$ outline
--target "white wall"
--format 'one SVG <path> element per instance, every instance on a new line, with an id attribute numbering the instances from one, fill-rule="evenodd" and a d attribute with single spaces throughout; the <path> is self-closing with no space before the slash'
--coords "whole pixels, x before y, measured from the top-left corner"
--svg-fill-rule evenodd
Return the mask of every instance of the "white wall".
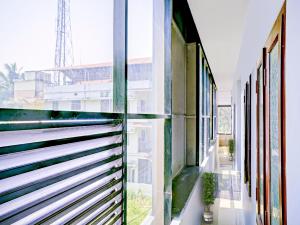
<path id="1" fill-rule="evenodd" d="M 251 0 L 248 8 L 243 39 L 240 51 L 240 55 L 234 76 L 235 80 L 232 91 L 233 99 L 233 103 L 235 103 L 237 108 L 237 112 L 236 135 L 238 136 L 237 151 L 240 152 L 242 184 L 242 192 L 243 206 L 245 210 L 245 224 L 250 225 L 255 224 L 256 212 L 255 188 L 256 186 L 256 109 L 256 96 L 255 92 L 256 68 L 257 63 L 262 53 L 262 50 L 275 21 L 281 9 L 284 2 L 283 0 Z M 244 173 L 243 175 L 244 149 L 244 115 L 243 102 L 244 88 L 250 74 L 252 74 L 252 88 L 251 92 L 252 100 L 252 110 L 251 114 L 252 118 L 251 145 L 251 174 L 252 186 L 251 190 L 252 194 L 251 198 L 248 197 L 248 191 L 247 191 L 243 181 Z M 296 223 L 287 223 L 290 224 L 298 224 Z"/>
<path id="2" fill-rule="evenodd" d="M 249 75 L 256 66 L 257 61 L 262 53 L 262 49 L 265 43 L 275 21 L 279 13 L 284 2 L 284 0 L 251 0 L 248 9 L 247 13 L 244 33 L 239 58 L 234 76 L 236 80 L 241 80 L 242 88 L 245 83 L 245 81 Z"/>
<path id="3" fill-rule="evenodd" d="M 255 175 L 256 171 L 256 163 L 255 156 L 256 158 L 255 150 L 255 146 L 253 146 L 254 140 L 253 142 L 253 137 L 256 134 L 251 133 L 252 151 L 251 160 L 251 179 L 252 183 L 251 190 L 251 197 L 249 197 L 248 184 L 244 184 L 244 166 L 245 150 L 244 152 L 245 144 L 245 131 L 244 122 L 245 124 L 243 98 L 244 97 L 243 90 L 242 86 L 240 95 L 235 98 L 240 101 L 237 105 L 239 105 L 240 116 L 239 117 L 240 119 L 238 127 L 241 133 L 238 133 L 237 138 L 239 141 L 239 145 L 236 146 L 239 150 L 241 159 L 241 189 L 242 205 L 244 212 L 244 217 L 245 225 L 252 225 L 256 224 L 255 219 L 256 215 L 255 214 L 255 185 L 256 179 Z M 252 121 L 251 125 L 253 129 L 254 119 L 253 115 L 254 111 L 251 112 Z M 253 92 L 251 98 L 252 107 L 254 103 L 253 99 Z"/>
<path id="4" fill-rule="evenodd" d="M 300 197 L 299 193 L 300 187 L 300 175 L 299 170 L 300 166 L 300 150 L 299 137 L 300 121 L 299 117 L 300 113 L 300 76 L 299 72 L 300 60 L 299 54 L 300 54 L 300 0 L 288 0 L 286 5 L 287 9 L 286 20 L 286 89 L 286 152 L 287 156 L 286 163 L 287 187 L 287 223 L 292 225 L 295 224 L 300 224 L 299 220 L 300 206 L 299 208 Z"/>
<path id="5" fill-rule="evenodd" d="M 217 104 L 220 105 L 231 105 L 231 91 L 226 91 L 218 90 L 217 93 Z"/>
<path id="6" fill-rule="evenodd" d="M 237 120 L 234 122 L 233 121 L 234 131 L 234 137 L 236 145 L 236 149 L 240 150 L 242 145 L 241 136 L 241 128 L 240 123 L 235 122 L 238 121 L 241 121 L 241 108 L 242 104 L 241 87 L 241 81 L 239 80 L 234 83 L 234 87 L 235 89 L 231 92 L 234 93 L 240 93 L 238 94 L 234 94 L 232 97 L 232 105 L 236 104 L 235 105 L 235 118 L 232 119 L 235 120 L 233 119 Z M 236 160 L 235 164 L 235 168 L 237 171 L 241 171 L 242 167 L 242 162 L 241 151 L 236 151 L 236 155 L 235 160 Z"/>

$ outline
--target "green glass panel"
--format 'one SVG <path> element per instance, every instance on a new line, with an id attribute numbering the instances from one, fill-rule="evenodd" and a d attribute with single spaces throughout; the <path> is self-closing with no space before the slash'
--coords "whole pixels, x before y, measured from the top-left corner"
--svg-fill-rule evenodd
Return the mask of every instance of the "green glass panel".
<path id="1" fill-rule="evenodd" d="M 279 198 L 280 194 L 279 185 L 280 168 L 281 162 L 280 164 L 279 141 L 279 100 L 280 70 L 279 51 L 279 47 L 278 42 L 274 47 L 270 53 L 269 57 L 270 67 L 270 143 L 271 177 L 271 195 L 270 193 L 271 201 L 271 225 L 280 225 L 280 213 Z"/>

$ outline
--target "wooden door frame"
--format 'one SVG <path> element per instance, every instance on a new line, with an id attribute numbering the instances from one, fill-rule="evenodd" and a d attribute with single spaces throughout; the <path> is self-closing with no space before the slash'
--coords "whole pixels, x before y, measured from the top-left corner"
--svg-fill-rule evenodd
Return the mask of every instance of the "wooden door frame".
<path id="1" fill-rule="evenodd" d="M 256 221 L 257 219 L 257 224 L 261 225 L 260 206 L 261 206 L 260 201 L 260 151 L 259 147 L 260 141 L 259 123 L 260 119 L 259 109 L 260 103 L 259 82 L 259 78 L 260 70 L 262 66 L 261 59 L 260 62 L 258 64 L 256 71 L 257 76 L 256 79 L 256 150 L 257 158 L 256 156 L 257 166 L 257 170 L 256 175 L 257 173 L 256 180 L 256 203 L 257 207 L 256 208 L 257 210 L 256 215 L 257 213 Z"/>
<path id="2" fill-rule="evenodd" d="M 248 85 L 248 89 L 247 110 L 248 110 L 247 115 L 248 115 L 247 120 L 248 128 L 247 126 L 248 132 L 248 141 L 247 145 L 248 161 L 248 180 L 249 178 L 248 185 L 248 196 L 251 197 L 252 195 L 252 190 L 251 192 L 252 186 L 252 180 L 251 176 L 252 172 L 251 170 L 252 166 L 252 159 L 251 161 L 252 149 L 251 144 L 252 136 L 251 132 L 252 128 L 252 74 L 250 74 L 249 77 Z"/>
<path id="3" fill-rule="evenodd" d="M 265 114 L 265 125 L 266 123 L 265 132 L 265 150 L 266 158 L 265 163 L 266 167 L 265 170 L 266 174 L 265 187 L 266 188 L 265 195 L 266 206 L 265 219 L 265 225 L 271 225 L 271 200 L 270 193 L 271 189 L 270 185 L 271 179 L 271 171 L 270 136 L 270 76 L 269 71 L 270 73 L 269 55 L 277 43 L 279 44 L 280 73 L 279 98 L 278 117 L 279 115 L 279 159 L 281 163 L 280 167 L 279 186 L 279 195 L 280 219 L 280 225 L 287 225 L 286 206 L 286 168 L 285 129 L 285 34 L 285 3 L 274 25 L 266 43 L 266 68 L 265 75 L 266 85 L 264 94 L 265 98 L 266 109 Z"/>
<path id="4" fill-rule="evenodd" d="M 252 76 L 250 73 L 249 78 L 249 80 L 247 81 L 245 85 L 244 96 L 244 130 L 245 144 L 244 149 L 245 153 L 244 158 L 244 183 L 248 185 L 247 186 L 248 196 L 251 197 L 251 188 L 252 184 L 251 173 L 251 166 L 252 168 L 251 161 L 251 117 L 252 99 L 251 95 L 252 83 Z"/>
<path id="5" fill-rule="evenodd" d="M 256 137 L 257 159 L 257 180 L 256 184 L 257 186 L 256 190 L 257 202 L 257 216 L 256 218 L 257 224 L 262 225 L 266 224 L 265 218 L 266 210 L 266 162 L 265 164 L 266 158 L 266 142 L 265 138 L 266 128 L 266 122 L 265 124 L 266 119 L 265 115 L 266 111 L 265 97 L 266 87 L 265 83 L 266 84 L 265 80 L 266 76 L 266 48 L 263 48 L 261 57 L 257 64 L 257 69 L 256 92 L 257 96 L 256 115 L 256 133 L 257 131 Z M 259 111 L 260 103 L 260 98 L 262 94 L 263 108 L 263 119 L 262 117 L 263 125 L 263 137 L 264 135 L 263 142 L 263 167 L 264 168 L 260 168 L 260 127 L 260 115 Z M 260 181 L 261 169 L 263 170 L 263 190 L 264 192 L 263 199 L 259 198 L 261 197 L 260 188 Z M 262 71 L 262 90 L 260 93 L 259 87 L 260 83 L 259 82 L 259 72 L 260 68 Z M 263 218 L 262 218 L 260 206 L 261 208 L 261 201 L 263 201 L 264 213 Z"/>

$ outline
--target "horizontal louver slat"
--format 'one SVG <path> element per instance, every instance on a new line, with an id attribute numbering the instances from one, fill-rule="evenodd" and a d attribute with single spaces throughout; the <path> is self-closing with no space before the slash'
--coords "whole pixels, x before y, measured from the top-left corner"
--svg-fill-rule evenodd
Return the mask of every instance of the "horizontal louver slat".
<path id="1" fill-rule="evenodd" d="M 24 131 L 9 131 L 1 132 L 1 140 L 0 147 L 17 145 L 29 143 L 40 142 L 44 141 L 64 139 L 73 137 L 77 137 L 77 138 L 85 136 L 90 136 L 98 134 L 105 134 L 111 132 L 118 131 L 122 131 L 122 125 L 115 125 L 111 124 L 113 125 L 93 126 L 79 127 L 63 128 L 41 129 L 32 130 Z"/>
<path id="2" fill-rule="evenodd" d="M 95 177 L 103 173 L 108 171 L 117 166 L 119 167 L 123 161 L 117 160 L 115 161 L 96 168 L 80 174 L 74 176 L 41 189 L 32 192 L 28 194 L 13 200 L 0 205 L 0 222 L 4 218 L 6 218 L 20 211 L 30 207 L 40 202 L 52 197 L 77 185 Z"/>
<path id="3" fill-rule="evenodd" d="M 122 211 L 118 213 L 112 217 L 113 218 L 107 221 L 107 222 L 103 223 L 101 222 L 96 224 L 104 225 L 102 224 L 113 225 L 121 225 L 122 223 Z"/>
<path id="4" fill-rule="evenodd" d="M 96 219 L 101 223 L 108 218 L 107 222 L 116 221 L 113 223 L 118 223 L 117 217 L 122 213 L 123 165 L 123 136 L 122 116 L 118 114 L 114 115 L 105 114 L 56 112 L 50 116 L 50 120 L 36 121 L 43 117 L 47 117 L 48 113 L 40 115 L 37 111 L 28 112 L 23 110 L 20 117 L 24 116 L 25 120 L 8 121 L 9 116 L 4 116 L 1 110 L 0 115 L 0 152 L 0 224 L 84 224 L 95 223 Z M 30 119 L 30 114 L 38 116 Z"/>
<path id="5" fill-rule="evenodd" d="M 72 127 L 85 126 L 96 125 L 117 124 L 121 124 L 123 120 L 102 119 L 99 119 L 95 120 L 67 120 L 57 121 L 59 120 L 53 121 L 50 120 L 48 121 L 0 121 L 0 131 L 24 130 L 44 129 L 49 128 L 56 128 L 65 127 L 63 128 Z"/>
<path id="6" fill-rule="evenodd" d="M 75 192 L 47 205 L 41 205 L 40 208 L 33 213 L 27 215 L 16 221 L 15 222 L 13 217 L 9 222 L 12 224 L 35 224 L 39 223 L 46 224 L 65 224 L 70 221 L 81 213 L 81 211 L 85 209 L 89 203 L 97 202 L 106 198 L 113 193 L 117 186 L 119 191 L 121 189 L 121 185 L 120 181 L 115 182 L 111 181 L 114 185 L 111 185 L 107 187 L 104 186 L 104 183 L 109 181 L 107 179 L 106 181 L 98 182 Z M 48 218 L 54 217 L 52 215 L 56 215 L 53 219 L 47 222 Z M 86 197 L 88 201 L 84 201 Z"/>
<path id="7" fill-rule="evenodd" d="M 108 222 L 110 220 L 115 216 L 121 214 L 122 210 L 122 206 L 119 204 L 120 205 L 115 205 L 105 212 L 99 215 L 93 220 L 88 223 L 89 224 L 104 224 Z"/>
<path id="8" fill-rule="evenodd" d="M 120 200 L 121 194 L 120 196 L 121 185 L 114 191 L 108 190 L 100 195 L 97 196 L 89 201 L 82 204 L 74 210 L 73 210 L 69 213 L 64 215 L 64 216 L 52 223 L 50 223 L 54 225 L 67 224 L 86 224 L 86 221 L 88 221 L 88 216 L 92 215 L 95 211 L 95 209 L 101 209 L 103 205 L 104 206 L 106 205 L 104 204 L 110 203 L 110 208 L 114 202 L 116 205 L 119 198 Z M 104 207 L 103 208 L 102 210 L 106 210 L 105 209 Z"/>
<path id="9" fill-rule="evenodd" d="M 4 178 L 22 173 L 54 164 L 88 155 L 94 154 L 101 151 L 114 148 L 122 145 L 122 135 L 86 141 L 55 146 L 21 152 L 17 153 L 7 154 L 0 156 L 0 178 Z M 10 170 L 17 168 L 19 170 L 12 171 Z"/>
<path id="10" fill-rule="evenodd" d="M 101 222 L 105 222 L 105 218 L 109 217 L 115 213 L 117 211 L 121 210 L 122 208 L 122 200 L 121 202 L 122 197 L 120 194 L 118 197 L 111 200 L 107 203 L 101 207 L 100 207 L 92 213 L 91 213 L 78 223 L 78 225 L 80 224 L 84 225 L 83 224 L 95 223 L 96 221 Z"/>
<path id="11" fill-rule="evenodd" d="M 72 160 L 62 163 L 40 169 L 34 170 L 33 171 L 21 174 L 15 176 L 0 180 L 0 197 L 16 191 L 22 189 L 24 190 L 27 187 L 29 187 L 39 183 L 45 182 L 53 178 L 58 178 L 58 181 L 60 176 L 65 175 L 73 171 L 77 172 L 81 168 L 85 168 L 90 169 L 94 165 L 96 166 L 105 160 L 113 156 L 118 156 L 122 154 L 122 150 L 120 146 L 119 148 L 117 148 L 98 153 L 84 157 Z M 18 180 L 20 182 L 14 182 L 14 180 Z"/>
<path id="12" fill-rule="evenodd" d="M 63 128 L 55 129 L 43 129 L 27 131 L 23 131 L 1 132 L 0 155 L 5 154 L 23 151 L 52 146 L 65 144 L 74 142 L 90 140 L 105 137 L 113 136 L 122 134 L 122 125 L 115 126 L 114 124 L 109 126 L 104 126 L 82 127 L 76 127 L 67 129 Z"/>

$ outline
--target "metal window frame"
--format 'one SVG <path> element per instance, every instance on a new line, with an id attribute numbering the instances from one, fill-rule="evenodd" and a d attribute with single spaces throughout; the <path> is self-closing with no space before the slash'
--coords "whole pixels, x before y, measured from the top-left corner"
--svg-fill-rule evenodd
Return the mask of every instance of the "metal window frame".
<path id="1" fill-rule="evenodd" d="M 171 220 L 172 186 L 172 100 L 172 94 L 171 85 L 172 81 L 171 48 L 171 25 L 174 11 L 173 8 L 173 0 L 164 0 L 164 76 L 162 80 L 164 83 L 164 114 L 136 114 L 128 113 L 128 63 L 127 59 L 128 37 L 128 0 L 114 0 L 113 27 L 114 34 L 113 37 L 113 113 L 101 113 L 79 112 L 72 111 L 40 110 L 8 109 L 1 109 L 0 118 L 1 130 L 9 130 L 13 128 L 24 129 L 32 129 L 38 126 L 35 122 L 28 125 L 13 123 L 9 121 L 18 121 L 22 116 L 22 120 L 31 121 L 34 115 L 35 120 L 56 120 L 55 125 L 66 126 L 65 122 L 58 122 L 61 120 L 68 120 L 73 121 L 68 125 L 80 124 L 82 120 L 93 118 L 101 123 L 101 118 L 112 119 L 119 119 L 123 121 L 123 161 L 124 165 L 123 172 L 123 205 L 122 203 L 123 216 L 122 220 L 126 225 L 127 193 L 127 119 L 164 119 L 164 216 L 164 224 L 169 224 Z M 203 76 L 203 72 L 202 63 L 204 63 L 204 67 L 208 74 L 212 73 L 201 41 L 198 35 L 197 60 L 198 64 L 197 73 L 197 86 L 196 90 L 197 96 L 197 153 L 197 164 L 205 158 L 200 156 L 200 146 L 201 122 L 200 115 L 203 116 L 201 110 L 206 104 L 202 96 L 207 89 L 202 86 Z M 53 124 L 43 124 L 42 127 L 53 127 Z M 211 74 L 212 83 L 215 85 L 214 77 Z M 187 23 L 183 23 L 186 29 Z"/>

